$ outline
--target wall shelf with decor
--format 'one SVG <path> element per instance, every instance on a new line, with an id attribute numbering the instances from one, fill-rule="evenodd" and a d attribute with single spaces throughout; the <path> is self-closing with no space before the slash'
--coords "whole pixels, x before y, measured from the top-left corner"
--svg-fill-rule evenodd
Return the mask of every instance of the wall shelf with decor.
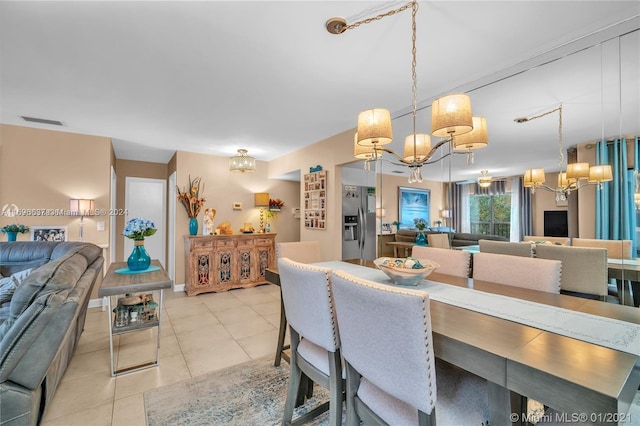
<path id="1" fill-rule="evenodd" d="M 304 175 L 304 212 L 305 228 L 310 229 L 318 229 L 322 230 L 326 229 L 326 207 L 327 173 L 324 169 L 319 171 L 310 173 Z"/>

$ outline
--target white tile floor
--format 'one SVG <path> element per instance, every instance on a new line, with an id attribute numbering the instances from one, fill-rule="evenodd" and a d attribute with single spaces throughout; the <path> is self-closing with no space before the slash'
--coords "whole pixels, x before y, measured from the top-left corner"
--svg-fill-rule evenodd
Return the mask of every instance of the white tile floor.
<path id="1" fill-rule="evenodd" d="M 88 312 L 84 331 L 68 368 L 41 425 L 49 426 L 58 425 L 145 425 L 143 392 L 233 365 L 275 353 L 280 313 L 280 292 L 277 286 L 263 285 L 254 288 L 234 290 L 222 293 L 210 293 L 189 297 L 183 292 L 165 291 L 161 333 L 160 365 L 156 367 L 116 377 L 110 377 L 110 364 L 107 313 L 98 308 L 92 308 Z M 122 365 L 131 365 L 143 360 L 154 360 L 155 330 L 145 330 L 116 337 L 118 362 Z"/>

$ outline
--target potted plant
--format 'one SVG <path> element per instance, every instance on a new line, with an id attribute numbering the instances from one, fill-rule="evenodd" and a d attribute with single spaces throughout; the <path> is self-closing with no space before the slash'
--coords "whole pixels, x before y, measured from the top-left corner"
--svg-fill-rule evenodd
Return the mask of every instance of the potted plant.
<path id="1" fill-rule="evenodd" d="M 392 229 L 392 233 L 396 234 L 398 230 L 401 223 L 397 220 L 391 223 Z"/>
<path id="2" fill-rule="evenodd" d="M 134 240 L 134 249 L 127 261 L 127 265 L 130 271 L 141 271 L 149 268 L 151 259 L 144 247 L 144 238 L 155 234 L 157 230 L 154 223 L 150 220 L 142 218 L 134 218 L 128 221 L 122 234 L 126 237 Z"/>
<path id="3" fill-rule="evenodd" d="M 8 241 L 16 241 L 17 237 L 17 233 L 26 233 L 30 230 L 26 225 L 20 224 L 10 224 L 0 228 L 1 233 L 6 233 L 8 237 Z"/>
<path id="4" fill-rule="evenodd" d="M 427 222 L 425 219 L 419 218 L 414 218 L 414 223 L 415 227 L 419 230 L 416 236 L 416 245 L 422 246 L 426 246 L 427 244 L 426 237 L 423 232 L 424 230 L 427 226 Z"/>

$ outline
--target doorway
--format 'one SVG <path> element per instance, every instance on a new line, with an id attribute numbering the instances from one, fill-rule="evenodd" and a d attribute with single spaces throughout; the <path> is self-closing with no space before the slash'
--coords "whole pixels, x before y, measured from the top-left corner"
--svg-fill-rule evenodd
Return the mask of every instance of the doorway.
<path id="1" fill-rule="evenodd" d="M 141 217 L 152 221 L 155 223 L 157 231 L 153 236 L 145 239 L 145 248 L 152 259 L 158 259 L 164 268 L 166 265 L 166 180 L 158 179 L 131 177 L 126 177 L 125 186 L 125 197 L 126 221 L 137 217 Z M 124 240 L 124 253 L 123 260 L 126 261 L 133 248 L 133 240 L 126 238 Z"/>

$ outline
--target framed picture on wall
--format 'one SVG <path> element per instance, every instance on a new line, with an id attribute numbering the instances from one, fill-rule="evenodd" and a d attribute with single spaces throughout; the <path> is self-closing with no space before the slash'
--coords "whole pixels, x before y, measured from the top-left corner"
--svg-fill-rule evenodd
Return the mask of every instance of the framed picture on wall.
<path id="1" fill-rule="evenodd" d="M 406 229 L 415 227 L 414 219 L 424 219 L 428 225 L 430 222 L 430 190 L 410 187 L 398 187 L 399 216 L 400 228 Z"/>
<path id="2" fill-rule="evenodd" d="M 67 241 L 67 226 L 31 226 L 31 241 Z"/>

